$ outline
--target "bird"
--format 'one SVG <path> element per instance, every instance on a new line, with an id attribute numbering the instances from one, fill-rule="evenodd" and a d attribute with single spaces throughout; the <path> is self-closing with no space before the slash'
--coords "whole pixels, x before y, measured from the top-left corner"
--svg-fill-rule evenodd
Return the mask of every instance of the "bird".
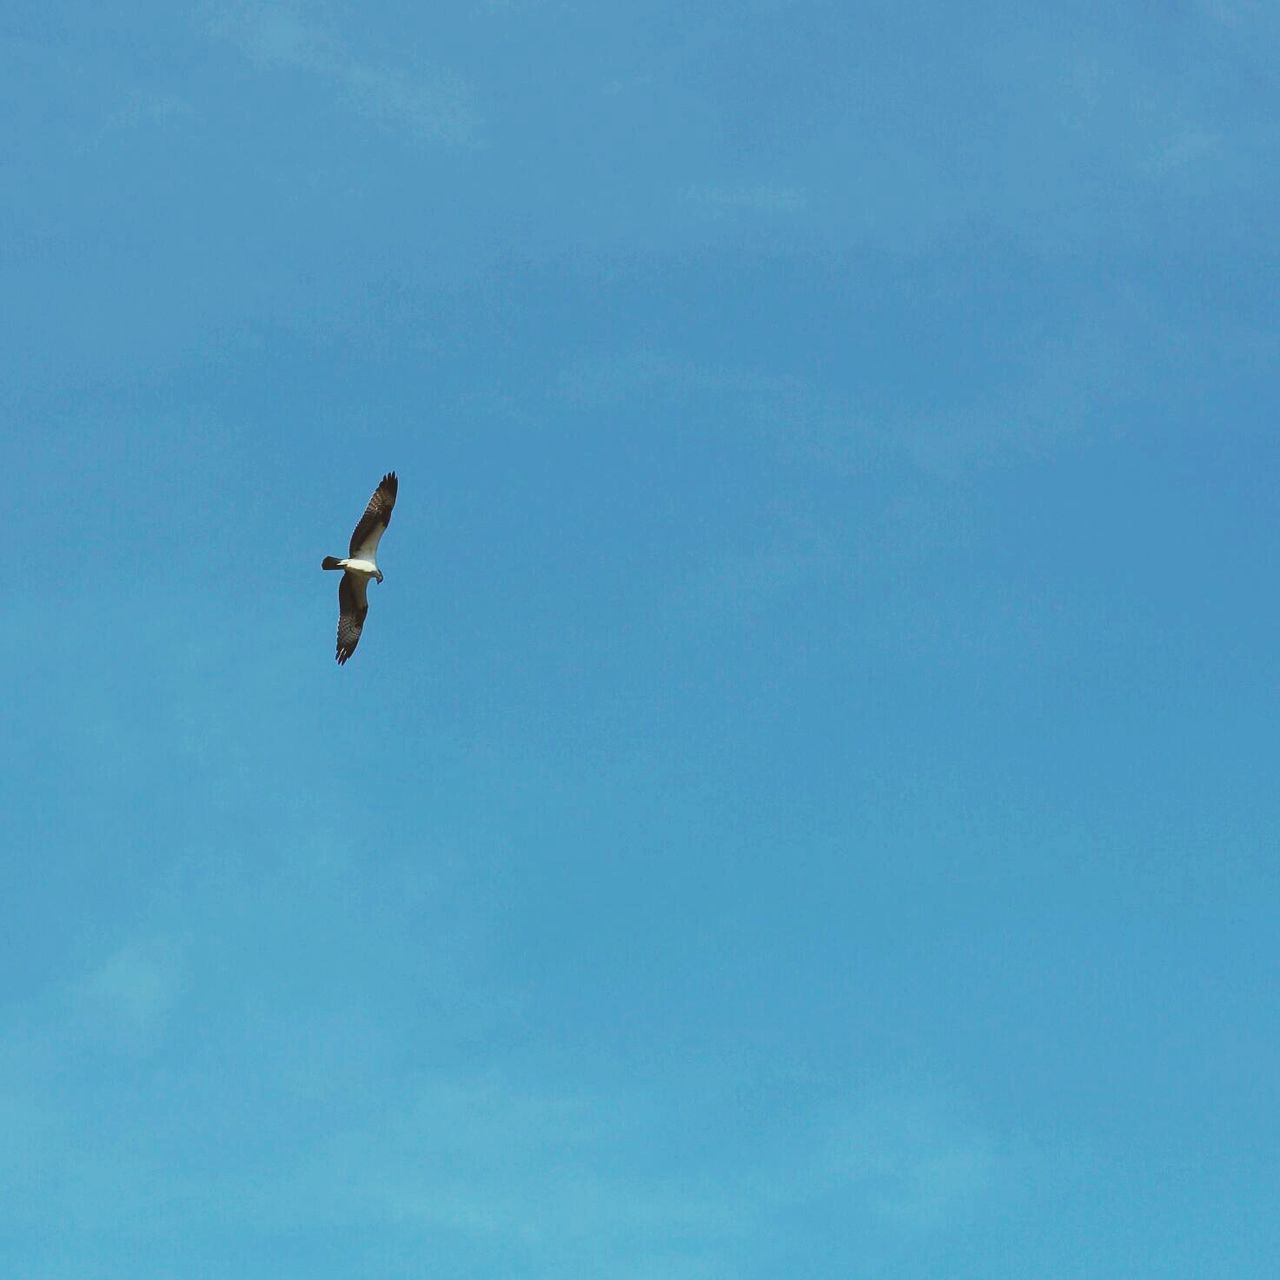
<path id="1" fill-rule="evenodd" d="M 381 583 L 385 577 L 376 562 L 377 550 L 382 536 L 389 524 L 397 496 L 398 482 L 395 471 L 383 476 L 351 536 L 348 558 L 325 556 L 322 562 L 322 570 L 342 570 L 338 593 L 340 615 L 338 624 L 336 661 L 340 665 L 344 664 L 357 647 L 368 610 L 367 587 L 371 578 Z"/>

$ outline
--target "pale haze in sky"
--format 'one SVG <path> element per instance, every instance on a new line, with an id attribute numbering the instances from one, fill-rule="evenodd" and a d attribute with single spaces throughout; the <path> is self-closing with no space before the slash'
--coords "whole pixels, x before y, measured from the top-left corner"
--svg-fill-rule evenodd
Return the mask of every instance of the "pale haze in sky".
<path id="1" fill-rule="evenodd" d="M 0 1273 L 29 1280 L 407 1280 L 424 1276 L 503 1280 L 919 1280 L 1270 1280 L 1280 1248 L 1278 654 L 1280 16 L 1266 3 L 826 2 L 82 3 L 12 0 L 0 21 L 0 369 L 5 421 L 0 487 L 8 529 L 0 796 L 6 835 L 0 937 Z M 335 665 L 336 575 L 321 573 L 388 470 L 401 482 L 358 652 Z"/>

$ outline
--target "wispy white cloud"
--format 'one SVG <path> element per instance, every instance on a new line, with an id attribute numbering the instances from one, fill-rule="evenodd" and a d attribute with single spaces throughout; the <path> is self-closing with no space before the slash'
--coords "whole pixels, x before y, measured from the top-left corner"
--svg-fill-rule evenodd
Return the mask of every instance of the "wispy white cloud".
<path id="1" fill-rule="evenodd" d="M 194 109 L 191 103 L 175 92 L 136 90 L 129 94 L 124 104 L 106 119 L 103 129 L 125 129 L 148 125 L 166 126 L 194 115 Z"/>
<path id="2" fill-rule="evenodd" d="M 582 1093 L 532 1090 L 497 1070 L 481 1077 L 436 1077 L 419 1080 L 394 1116 L 384 1115 L 326 1141 L 324 1159 L 307 1161 L 310 1169 L 342 1168 L 355 1173 L 347 1191 L 370 1220 L 436 1229 L 502 1242 L 540 1264 L 610 1264 L 643 1251 L 647 1242 L 679 1235 L 705 1245 L 734 1237 L 743 1227 L 728 1195 L 680 1177 L 638 1175 L 625 1154 L 629 1134 L 636 1122 L 635 1101 L 620 1107 L 616 1098 L 605 1099 Z"/>
<path id="3" fill-rule="evenodd" d="M 848 475 L 873 473 L 902 465 L 931 480 L 951 481 L 1002 459 L 1048 451 L 1064 437 L 1087 428 L 1090 406 L 1123 369 L 1123 353 L 1116 352 L 1084 325 L 1055 344 L 1047 344 L 1003 385 L 976 400 L 937 412 L 916 410 L 909 416 L 867 412 L 850 397 L 837 395 L 799 378 L 766 375 L 752 369 L 696 364 L 653 350 L 579 359 L 560 371 L 555 393 L 574 406 L 605 410 L 631 403 L 690 405 L 715 403 L 714 422 L 731 421 L 735 430 L 774 439 L 781 454 L 803 458 L 825 471 Z M 819 567 L 826 556 L 823 534 L 801 513 L 784 536 L 740 553 L 738 566 L 725 566 L 729 577 L 778 584 L 799 569 Z"/>
<path id="4" fill-rule="evenodd" d="M 855 1230 L 913 1238 L 949 1229 L 982 1213 L 1008 1163 L 988 1134 L 960 1122 L 934 1097 L 905 1093 L 861 1098 L 796 1112 L 796 1135 L 784 1142 L 786 1154 L 749 1153 L 730 1166 L 672 1165 L 661 1157 L 661 1136 L 670 1121 L 652 1099 L 530 1092 L 499 1072 L 480 1078 L 423 1080 L 396 1115 L 336 1135 L 297 1173 L 306 1183 L 344 1169 L 342 1197 L 368 1221 L 454 1232 L 498 1243 L 538 1274 L 585 1267 L 602 1276 L 713 1275 L 745 1256 L 779 1216 L 807 1204 L 843 1205 Z M 332 1194 L 313 1186 L 321 1201 Z M 643 1156 L 633 1146 L 642 1134 Z"/>
<path id="5" fill-rule="evenodd" d="M 86 1026 L 132 1048 L 144 1045 L 157 1035 L 179 994 L 182 984 L 182 971 L 179 957 L 173 945 L 164 938 L 130 942 L 107 957 L 86 976 L 78 990 L 78 1005 Z"/>
<path id="6" fill-rule="evenodd" d="M 1187 167 L 1210 156 L 1221 144 L 1221 137 L 1213 131 L 1197 128 L 1189 128 L 1175 135 L 1157 148 L 1146 164 L 1146 169 L 1153 174 L 1166 173 Z"/>
<path id="7" fill-rule="evenodd" d="M 808 206 L 808 194 L 796 187 L 766 183 L 748 184 L 709 184 L 690 187 L 684 193 L 687 201 L 715 210 L 742 210 L 768 214 L 783 214 L 803 211 Z"/>
<path id="8" fill-rule="evenodd" d="M 778 521 L 783 526 L 761 533 L 758 545 L 748 550 L 715 554 L 692 566 L 681 586 L 672 592 L 669 603 L 689 623 L 717 630 L 751 625 L 781 609 L 800 592 L 809 588 L 839 562 L 839 555 L 814 522 L 796 515 Z"/>
<path id="9" fill-rule="evenodd" d="M 1258 19 L 1273 16 L 1273 6 L 1264 4 L 1262 0 L 1197 0 L 1196 7 L 1210 19 L 1232 26 L 1239 26 Z"/>
<path id="10" fill-rule="evenodd" d="M 587 1274 L 620 1280 L 713 1280 L 737 1274 L 762 1241 L 772 1241 L 797 1210 L 834 1214 L 847 1241 L 911 1246 L 983 1218 L 1009 1187 L 1009 1158 L 995 1139 L 934 1097 L 905 1091 L 793 1103 L 786 1128 L 739 1134 L 732 1157 L 694 1155 L 676 1136 L 680 1116 L 669 1096 L 621 1086 L 547 1088 L 514 1066 L 482 1073 L 422 1072 L 393 1081 L 386 1061 L 365 1064 L 380 1083 L 340 1099 L 304 1099 L 318 1120 L 284 1146 L 209 1144 L 201 1124 L 192 1124 L 179 1099 L 217 1087 L 188 1070 L 172 1076 L 144 1126 L 128 1114 L 98 1115 L 63 1092 L 49 1067 L 84 1037 L 74 1020 L 33 1037 L 0 1039 L 0 1080 L 5 1098 L 20 1100 L 17 1148 L 0 1156 L 0 1177 L 15 1175 L 21 1161 L 26 1192 L 0 1209 L 0 1221 L 110 1236 L 122 1217 L 142 1215 L 168 1234 L 209 1227 L 209 1206 L 217 1203 L 223 1230 L 371 1229 L 442 1248 L 481 1249 L 524 1276 Z M 108 958 L 86 984 L 115 1017 L 149 1026 L 173 1001 L 162 948 L 137 945 Z M 232 1126 L 243 1126 L 245 1098 L 257 1099 L 265 1117 L 296 1116 L 301 1099 L 267 1056 L 260 1069 L 239 1079 L 227 1116 Z"/>
<path id="11" fill-rule="evenodd" d="M 1226 324 L 1210 339 L 1161 312 L 1158 302 L 1133 291 L 1108 300 L 1109 314 L 1085 313 L 1069 326 L 1040 341 L 1003 380 L 950 407 L 920 413 L 891 426 L 892 437 L 923 475 L 947 483 L 1011 461 L 1049 458 L 1072 443 L 1116 437 L 1132 429 L 1130 412 L 1122 408 L 1138 367 L 1151 387 L 1174 387 L 1194 368 L 1224 364 L 1246 369 L 1274 355 L 1275 336 L 1251 328 L 1248 322 Z"/>
<path id="12" fill-rule="evenodd" d="M 477 121 L 466 87 L 458 77 L 446 72 L 414 73 L 410 69 L 364 62 L 337 36 L 305 20 L 291 4 L 244 4 L 224 11 L 213 26 L 217 33 L 234 41 L 254 64 L 263 69 L 291 69 L 308 72 L 333 84 L 352 108 L 371 119 L 406 130 L 423 141 L 462 146 L 475 140 Z"/>
<path id="13" fill-rule="evenodd" d="M 909 1230 L 938 1230 L 971 1213 L 992 1188 L 1002 1163 L 988 1134 L 957 1121 L 939 1100 L 926 1095 L 894 1094 L 861 1101 L 834 1117 L 825 1152 L 825 1175 L 866 1196 L 869 1209 L 883 1220 Z"/>
<path id="14" fill-rule="evenodd" d="M 305 21 L 291 4 L 244 4 L 230 8 L 217 25 L 218 30 L 237 39 L 248 56 L 260 66 L 291 66 L 321 72 L 331 72 L 343 62 L 343 49 L 338 41 Z"/>

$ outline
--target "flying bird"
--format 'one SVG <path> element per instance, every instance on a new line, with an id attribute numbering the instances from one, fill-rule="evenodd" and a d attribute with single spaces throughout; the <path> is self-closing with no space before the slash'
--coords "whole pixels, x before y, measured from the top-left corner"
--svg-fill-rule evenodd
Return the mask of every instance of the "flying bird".
<path id="1" fill-rule="evenodd" d="M 340 613 L 337 634 L 337 663 L 344 664 L 354 651 L 359 641 L 368 610 L 367 587 L 371 578 L 381 583 L 384 576 L 377 565 L 376 556 L 381 538 L 389 523 L 397 495 L 398 483 L 396 474 L 392 472 L 384 475 L 351 536 L 348 557 L 341 559 L 327 555 L 322 562 L 322 570 L 343 570 L 338 591 Z"/>

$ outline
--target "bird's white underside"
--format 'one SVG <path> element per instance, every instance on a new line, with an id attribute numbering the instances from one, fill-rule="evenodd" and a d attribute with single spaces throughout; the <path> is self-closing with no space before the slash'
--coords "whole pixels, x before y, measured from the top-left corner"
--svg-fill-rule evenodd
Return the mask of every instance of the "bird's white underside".
<path id="1" fill-rule="evenodd" d="M 371 558 L 363 558 L 353 557 L 341 559 L 337 562 L 339 567 L 349 573 L 360 576 L 366 580 L 376 576 L 379 571 L 376 561 Z"/>

